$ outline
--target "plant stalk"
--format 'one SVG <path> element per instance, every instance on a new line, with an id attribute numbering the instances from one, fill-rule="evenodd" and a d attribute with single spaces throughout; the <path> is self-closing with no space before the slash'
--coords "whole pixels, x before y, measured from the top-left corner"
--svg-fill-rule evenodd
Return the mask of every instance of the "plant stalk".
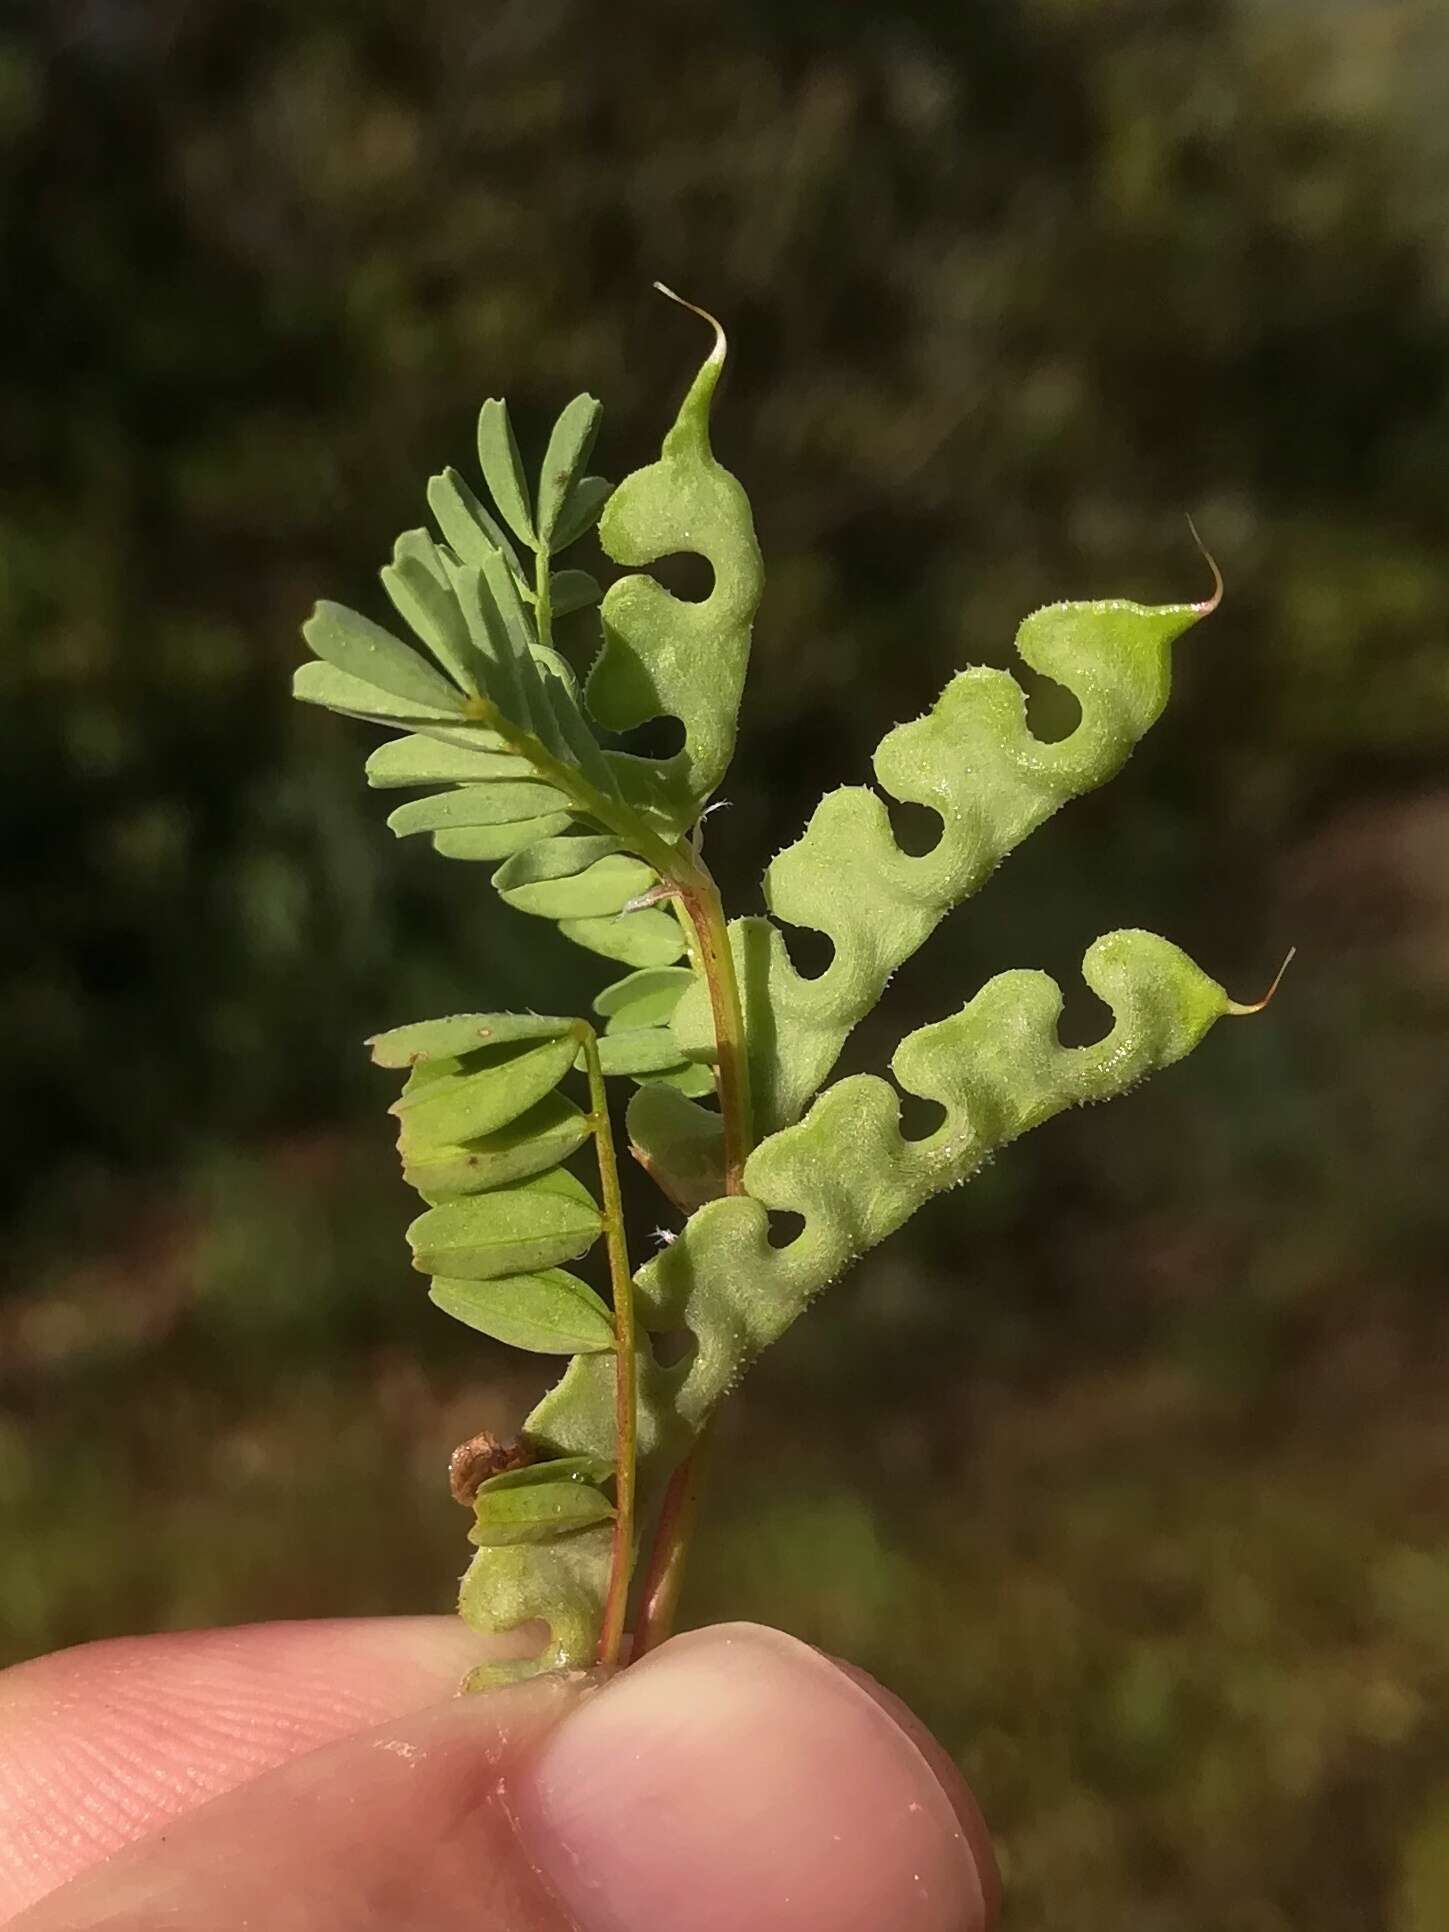
<path id="1" fill-rule="evenodd" d="M 743 1193 L 743 1170 L 753 1142 L 746 1035 L 737 974 L 718 887 L 701 860 L 691 856 L 688 877 L 678 880 L 679 898 L 695 930 L 701 967 L 709 990 L 716 1040 L 718 1092 L 724 1132 L 724 1187 L 726 1195 Z M 638 1657 L 666 1641 L 672 1630 L 703 1485 L 703 1467 L 712 1425 L 706 1424 L 691 1451 L 675 1470 L 667 1486 L 653 1540 L 631 1656 Z"/>
<path id="2" fill-rule="evenodd" d="M 636 1338 L 632 1278 L 625 1239 L 622 1204 L 605 1084 L 594 1028 L 580 1022 L 579 1035 L 586 1061 L 592 1124 L 597 1155 L 614 1314 L 615 1340 L 617 1461 L 615 1479 L 616 1505 L 610 1575 L 597 1653 L 600 1665 L 618 1664 L 631 1583 L 634 1540 L 637 1430 Z"/>

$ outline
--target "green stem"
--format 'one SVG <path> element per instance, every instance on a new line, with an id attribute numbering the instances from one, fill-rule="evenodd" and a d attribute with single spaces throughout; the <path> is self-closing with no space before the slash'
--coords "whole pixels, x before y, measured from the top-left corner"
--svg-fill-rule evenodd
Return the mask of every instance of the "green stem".
<path id="1" fill-rule="evenodd" d="M 537 552 L 535 575 L 535 599 L 534 603 L 536 636 L 540 645 L 547 648 L 552 645 L 551 580 L 550 570 L 551 554 L 546 546 Z"/>
<path id="2" fill-rule="evenodd" d="M 715 1035 L 718 1090 L 724 1137 L 725 1194 L 743 1192 L 743 1169 L 752 1145 L 751 1104 L 748 1061 L 742 1001 L 720 895 L 714 880 L 700 860 L 691 859 L 689 876 L 679 883 L 679 898 L 695 930 L 700 967 L 708 987 Z"/>
<path id="3" fill-rule="evenodd" d="M 597 1154 L 614 1312 L 616 1388 L 616 1506 L 610 1576 L 597 1653 L 598 1663 L 609 1667 L 618 1663 L 631 1581 L 634 1538 L 637 1410 L 636 1337 L 631 1273 L 624 1231 L 622 1203 L 605 1085 L 594 1028 L 580 1021 L 578 1031 L 586 1061 L 592 1124 Z"/>
<path id="4" fill-rule="evenodd" d="M 753 1142 L 746 1036 L 738 980 L 719 891 L 703 863 L 691 854 L 687 877 L 678 880 L 679 898 L 695 930 L 701 967 L 709 989 L 716 1040 L 719 1102 L 723 1121 L 725 1194 L 743 1193 L 743 1170 Z M 708 1423 L 690 1452 L 675 1470 L 666 1489 L 652 1545 L 632 1655 L 638 1657 L 665 1641 L 672 1631 L 702 1488 L 702 1463 L 709 1442 Z"/>

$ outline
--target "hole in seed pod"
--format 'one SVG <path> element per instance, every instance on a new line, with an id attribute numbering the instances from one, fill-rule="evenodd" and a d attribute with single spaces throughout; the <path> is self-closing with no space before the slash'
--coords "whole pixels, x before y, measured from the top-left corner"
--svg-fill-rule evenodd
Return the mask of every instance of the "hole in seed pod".
<path id="1" fill-rule="evenodd" d="M 666 1369 L 676 1368 L 689 1360 L 695 1350 L 694 1338 L 687 1329 L 681 1328 L 653 1333 L 649 1339 L 653 1354 L 659 1366 Z"/>
<path id="2" fill-rule="evenodd" d="M 708 559 L 696 552 L 686 551 L 672 554 L 654 561 L 648 567 L 648 573 L 675 597 L 688 602 L 702 602 L 712 594 L 716 575 Z"/>
<path id="3" fill-rule="evenodd" d="M 1080 978 L 1068 978 L 1063 983 L 1063 1007 L 1057 1030 L 1059 1043 L 1068 1049 L 1096 1044 L 1109 1033 L 1114 1022 L 1111 1010 Z"/>
<path id="4" fill-rule="evenodd" d="M 1045 743 L 1058 743 L 1072 735 L 1081 721 L 1081 706 L 1075 696 L 1064 686 L 1025 666 L 1017 665 L 1016 672 L 1026 691 L 1026 715 L 1029 728 L 1037 739 Z"/>
<path id="5" fill-rule="evenodd" d="M 653 760 L 663 760 L 673 757 L 684 748 L 686 734 L 682 720 L 666 715 L 651 719 L 623 734 L 615 742 L 615 748 L 636 757 Z"/>
<path id="6" fill-rule="evenodd" d="M 768 1234 L 771 1247 L 778 1250 L 790 1246 L 804 1230 L 805 1224 L 803 1215 L 787 1211 L 771 1211 L 768 1224 Z"/>
<path id="7" fill-rule="evenodd" d="M 786 925 L 781 928 L 787 953 L 797 973 L 806 980 L 818 978 L 828 969 L 834 957 L 835 947 L 828 935 L 811 928 Z"/>
<path id="8" fill-rule="evenodd" d="M 935 1133 L 945 1121 L 946 1111 L 941 1103 L 911 1094 L 904 1094 L 901 1101 L 900 1114 L 901 1133 L 906 1141 L 912 1142 L 924 1139 Z"/>
<path id="9" fill-rule="evenodd" d="M 906 855 L 914 857 L 925 856 L 935 849 L 942 836 L 943 822 L 939 813 L 928 806 L 886 798 L 886 805 L 893 835 L 897 844 Z"/>

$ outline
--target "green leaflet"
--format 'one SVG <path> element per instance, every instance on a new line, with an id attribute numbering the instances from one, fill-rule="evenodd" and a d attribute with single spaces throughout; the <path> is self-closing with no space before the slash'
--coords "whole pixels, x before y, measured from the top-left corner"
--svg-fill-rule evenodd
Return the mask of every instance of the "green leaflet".
<path id="1" fill-rule="evenodd" d="M 600 1060 L 605 1073 L 638 1076 L 679 1068 L 685 1064 L 672 1032 L 666 1027 L 634 1027 L 606 1033 L 599 1042 Z"/>
<path id="2" fill-rule="evenodd" d="M 565 811 L 535 819 L 515 821 L 494 826 L 466 827 L 439 831 L 433 835 L 433 848 L 442 856 L 454 859 L 496 864 L 542 840 L 551 838 L 567 829 L 571 817 Z"/>
<path id="3" fill-rule="evenodd" d="M 434 1279 L 429 1299 L 455 1319 L 502 1342 L 536 1352 L 568 1354 L 612 1350 L 615 1342 L 613 1319 L 607 1305 L 582 1281 L 562 1270 L 553 1269 L 540 1274 L 503 1277 L 486 1281 Z"/>
<path id="4" fill-rule="evenodd" d="M 485 403 L 479 421 L 479 460 L 503 521 L 494 518 L 455 470 L 434 475 L 427 494 L 446 546 L 419 529 L 401 536 L 382 578 L 395 609 L 437 662 L 438 669 L 373 621 L 337 605 L 321 604 L 303 631 L 322 662 L 301 668 L 294 684 L 299 697 L 375 723 L 409 728 L 408 735 L 374 750 L 366 765 L 373 787 L 450 787 L 397 807 L 387 821 L 397 836 L 425 834 L 442 857 L 499 866 L 495 883 L 515 908 L 555 921 L 569 940 L 633 969 L 670 964 L 685 948 L 672 916 L 631 904 L 654 885 L 669 845 L 659 837 L 671 767 L 605 754 L 580 708 L 574 671 L 552 645 L 552 619 L 598 601 L 599 587 L 586 571 L 552 569 L 551 556 L 589 529 L 609 496 L 604 480 L 581 474 L 598 429 L 600 406 L 582 395 L 565 407 L 548 442 L 534 502 L 503 403 Z M 539 552 L 535 583 L 530 586 L 513 539 Z M 673 1071 L 688 1073 L 684 1054 L 674 1054 Z M 697 450 L 685 460 L 691 475 L 700 467 Z M 617 767 L 627 773 L 632 798 L 626 798 Z"/>
<path id="5" fill-rule="evenodd" d="M 482 1194 L 450 1200 L 429 1209 L 407 1229 L 416 1268 L 427 1274 L 471 1280 L 485 1280 L 546 1269 L 586 1254 L 603 1229 L 602 1217 L 587 1189 L 562 1169 L 555 1169 L 531 1179 Z"/>
<path id="6" fill-rule="evenodd" d="M 594 1011 L 607 1019 L 608 1030 L 667 1024 L 682 997 L 695 978 L 688 968 L 664 967 L 636 971 L 603 990 L 594 1000 Z"/>
<path id="7" fill-rule="evenodd" d="M 556 1166 L 583 1144 L 592 1130 L 587 1116 L 565 1096 L 553 1092 L 498 1130 L 453 1144 L 431 1140 L 403 1124 L 398 1137 L 404 1180 L 432 1205 L 453 1196 L 491 1190 Z"/>
<path id="8" fill-rule="evenodd" d="M 874 755 L 875 776 L 892 798 L 931 808 L 942 820 L 941 840 L 926 856 L 908 857 L 896 844 L 883 800 L 864 786 L 839 789 L 822 799 L 802 836 L 774 860 L 765 874 L 766 901 L 774 918 L 825 933 L 835 948 L 828 968 L 814 980 L 795 972 L 777 928 L 762 918 L 733 921 L 730 934 L 745 1005 L 757 1134 L 793 1121 L 831 1069 L 849 1032 L 877 1003 L 892 973 L 918 948 L 947 912 L 977 890 L 1004 856 L 1065 802 L 1110 780 L 1161 713 L 1170 691 L 1170 648 L 1211 606 L 1150 607 L 1114 601 L 1048 606 L 1029 617 L 1017 633 L 1017 649 L 1026 665 L 1066 687 L 1081 705 L 1081 720 L 1069 737 L 1047 744 L 1029 730 L 1023 687 L 1006 672 L 977 666 L 955 676 L 928 715 L 888 732 Z M 707 998 L 698 987 L 683 999 L 674 1019 L 682 1047 L 692 1059 L 707 1053 L 713 1037 Z"/>
<path id="9" fill-rule="evenodd" d="M 484 402 L 479 416 L 477 438 L 480 467 L 494 501 L 515 534 L 531 547 L 536 546 L 528 489 L 521 459 L 505 403 L 497 398 Z"/>
<path id="10" fill-rule="evenodd" d="M 638 910 L 605 917 L 571 918 L 559 920 L 560 932 L 575 943 L 636 969 L 673 964 L 686 950 L 685 936 L 677 919 L 656 907 L 645 907 Z"/>
<path id="11" fill-rule="evenodd" d="M 657 882 L 657 875 L 645 862 L 617 851 L 617 841 L 607 838 L 573 837 L 542 841 L 512 857 L 495 875 L 494 884 L 502 899 L 519 910 L 558 920 L 618 915 L 630 902 Z"/>
<path id="12" fill-rule="evenodd" d="M 685 1215 L 725 1192 L 721 1115 L 689 1104 L 688 1091 L 656 1080 L 645 1086 L 631 1098 L 626 1115 L 630 1143 L 636 1159 L 655 1177 Z"/>
<path id="13" fill-rule="evenodd" d="M 762 591 L 763 571 L 747 497 L 737 480 L 714 459 L 710 443 L 709 409 L 726 353 L 723 334 L 716 324 L 716 340 L 667 434 L 658 461 L 624 479 L 607 503 L 599 526 L 602 546 L 616 562 L 634 569 L 685 550 L 703 555 L 715 572 L 711 593 L 697 604 L 679 600 L 648 575 L 630 575 L 611 586 L 603 601 L 604 648 L 587 685 L 588 703 L 597 721 L 620 732 L 660 716 L 678 717 L 685 729 L 685 746 L 674 758 L 656 763 L 619 759 L 620 765 L 633 765 L 630 781 L 675 836 L 691 824 L 724 775 L 732 753 L 754 617 Z"/>
<path id="14" fill-rule="evenodd" d="M 587 395 L 580 395 L 567 405 L 554 426 L 541 467 L 538 494 L 537 519 L 540 546 L 551 549 L 565 546 L 554 542 L 560 515 L 592 450 L 598 431 L 602 411 L 598 401 Z"/>
<path id="15" fill-rule="evenodd" d="M 556 1086 L 577 1056 L 577 1040 L 573 1032 L 535 1042 L 510 1042 L 481 1048 L 459 1063 L 458 1069 L 418 1085 L 411 1083 L 390 1111 L 399 1117 L 403 1130 L 416 1142 L 446 1144 L 486 1135 L 516 1119 Z"/>
<path id="16" fill-rule="evenodd" d="M 402 1026 L 372 1037 L 366 1042 L 376 1065 L 389 1068 L 409 1068 L 420 1062 L 454 1058 L 499 1044 L 555 1038 L 576 1030 L 576 1024 L 566 1019 L 532 1014 L 498 1013 L 472 1013 Z"/>
<path id="17" fill-rule="evenodd" d="M 554 531 L 552 547 L 555 553 L 567 547 L 588 532 L 597 521 L 613 487 L 600 476 L 585 476 L 576 482 L 560 514 Z"/>
<path id="18" fill-rule="evenodd" d="M 475 1506 L 475 1523 L 468 1540 L 484 1548 L 547 1541 L 568 1533 L 589 1528 L 614 1516 L 613 1506 L 599 1490 L 582 1481 L 556 1480 L 491 1491 L 487 1484 L 480 1489 Z"/>
<path id="19" fill-rule="evenodd" d="M 556 789 L 535 783 L 512 780 L 500 783 L 474 783 L 450 792 L 414 800 L 394 810 L 387 819 L 388 827 L 399 837 L 417 833 L 517 824 L 567 810 L 567 802 Z"/>
<path id="20" fill-rule="evenodd" d="M 471 744 L 453 745 L 417 735 L 387 741 L 371 753 L 364 766 L 368 784 L 375 789 L 398 788 L 435 784 L 481 785 L 496 780 L 518 781 L 531 779 L 531 768 L 515 754 L 476 749 Z"/>
<path id="21" fill-rule="evenodd" d="M 550 599 L 553 617 L 557 619 L 598 603 L 603 595 L 598 582 L 589 573 L 579 570 L 564 570 L 552 574 L 550 581 Z"/>

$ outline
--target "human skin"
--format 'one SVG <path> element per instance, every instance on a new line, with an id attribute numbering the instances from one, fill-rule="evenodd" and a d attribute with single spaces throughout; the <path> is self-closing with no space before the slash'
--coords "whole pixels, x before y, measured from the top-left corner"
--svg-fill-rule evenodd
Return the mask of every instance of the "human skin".
<path id="1" fill-rule="evenodd" d="M 949 1758 L 890 1693 L 794 1639 L 754 1624 L 726 1625 L 682 1635 L 623 1672 L 542 1677 L 483 1697 L 454 1696 L 459 1677 L 491 1651 L 452 1618 L 414 1618 L 265 1625 L 91 1644 L 0 1672 L 0 1924 L 16 1932 L 238 1932 L 253 1925 L 274 1932 L 641 1932 L 882 1932 L 984 1932 L 994 1921 L 998 1884 L 981 1816 Z"/>

